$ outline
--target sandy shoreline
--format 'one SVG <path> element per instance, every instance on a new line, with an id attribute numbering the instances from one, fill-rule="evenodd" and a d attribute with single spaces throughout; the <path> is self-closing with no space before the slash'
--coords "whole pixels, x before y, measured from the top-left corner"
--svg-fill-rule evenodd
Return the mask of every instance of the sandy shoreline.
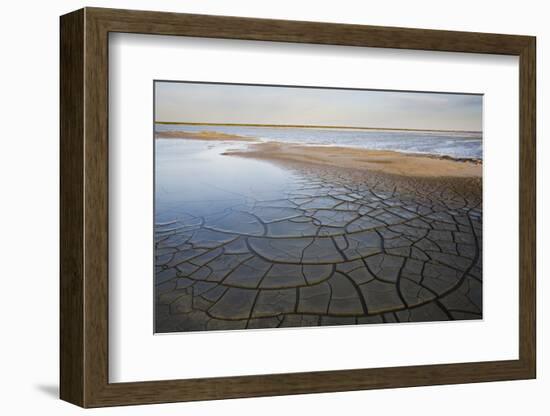
<path id="1" fill-rule="evenodd" d="M 254 158 L 271 161 L 303 163 L 380 172 L 405 176 L 432 177 L 471 177 L 480 178 L 482 174 L 482 163 L 474 161 L 460 161 L 445 157 L 440 157 L 406 154 L 393 151 L 370 150 L 364 149 L 342 147 L 312 146 L 274 142 L 258 143 L 249 145 L 247 150 L 227 151 L 224 155 Z"/>
<path id="2" fill-rule="evenodd" d="M 155 132 L 155 137 L 159 138 L 210 141 L 222 141 L 249 142 L 247 150 L 229 150 L 223 155 L 253 158 L 277 162 L 288 162 L 372 171 L 404 176 L 427 177 L 451 177 L 480 178 L 482 174 L 482 162 L 477 160 L 457 159 L 446 156 L 408 154 L 389 150 L 375 150 L 333 146 L 317 146 L 276 142 L 261 142 L 256 138 L 212 131 L 189 132 L 183 131 L 172 130 Z"/>

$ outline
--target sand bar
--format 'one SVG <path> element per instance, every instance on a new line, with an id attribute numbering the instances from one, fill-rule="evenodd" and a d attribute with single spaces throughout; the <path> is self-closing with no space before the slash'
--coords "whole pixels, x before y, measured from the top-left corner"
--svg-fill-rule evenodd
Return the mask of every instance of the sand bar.
<path id="1" fill-rule="evenodd" d="M 193 132 L 174 130 L 170 130 L 166 131 L 155 131 L 155 137 L 160 138 L 167 138 L 195 140 L 212 141 L 235 141 L 254 142 L 258 142 L 258 140 L 254 138 L 237 135 L 218 132 L 212 131 L 207 131 Z"/>
<path id="2" fill-rule="evenodd" d="M 265 160 L 299 163 L 304 163 L 381 172 L 398 175 L 428 177 L 482 177 L 482 164 L 478 161 L 460 161 L 447 158 L 407 154 L 391 151 L 372 150 L 342 147 L 314 146 L 309 146 L 276 142 L 250 144 L 246 150 L 227 151 L 226 155 L 255 158 Z"/>

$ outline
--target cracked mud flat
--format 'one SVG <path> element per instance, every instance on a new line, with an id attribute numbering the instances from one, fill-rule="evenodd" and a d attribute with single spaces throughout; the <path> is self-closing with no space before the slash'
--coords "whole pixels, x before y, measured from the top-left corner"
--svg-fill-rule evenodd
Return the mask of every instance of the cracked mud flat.
<path id="1" fill-rule="evenodd" d="M 234 143 L 209 143 L 157 140 L 157 165 L 155 239 L 155 332 L 172 332 L 309 326 L 480 319 L 482 315 L 482 241 L 481 178 L 414 178 L 310 164 L 274 163 L 221 155 L 236 147 Z"/>

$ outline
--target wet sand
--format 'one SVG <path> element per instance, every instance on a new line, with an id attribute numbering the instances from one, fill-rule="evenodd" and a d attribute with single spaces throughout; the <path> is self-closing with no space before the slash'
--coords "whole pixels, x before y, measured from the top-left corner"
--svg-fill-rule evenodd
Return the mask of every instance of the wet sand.
<path id="1" fill-rule="evenodd" d="M 455 160 L 447 157 L 441 157 L 407 154 L 391 151 L 372 150 L 341 147 L 317 146 L 308 146 L 275 142 L 250 144 L 245 151 L 240 150 L 228 151 L 224 155 L 254 158 L 263 160 L 310 164 L 373 171 L 397 175 L 421 177 L 446 177 L 481 178 L 482 172 L 482 164 L 478 161 Z"/>

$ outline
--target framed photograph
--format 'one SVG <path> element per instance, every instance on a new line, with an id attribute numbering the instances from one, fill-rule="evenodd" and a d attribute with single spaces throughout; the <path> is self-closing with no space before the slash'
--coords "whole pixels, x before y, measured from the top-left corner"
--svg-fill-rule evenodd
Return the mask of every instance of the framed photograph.
<path id="1" fill-rule="evenodd" d="M 84 8 L 61 17 L 61 399 L 85 407 L 91 407 L 524 379 L 536 377 L 535 290 L 535 37 L 91 8 Z"/>

